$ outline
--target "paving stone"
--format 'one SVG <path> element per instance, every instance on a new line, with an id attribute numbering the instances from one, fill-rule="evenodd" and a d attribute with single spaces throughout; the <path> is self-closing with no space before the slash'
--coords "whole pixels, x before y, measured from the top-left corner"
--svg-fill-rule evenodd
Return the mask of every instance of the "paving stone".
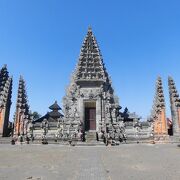
<path id="1" fill-rule="evenodd" d="M 177 145 L 169 144 L 160 145 L 160 144 L 153 145 L 143 144 L 125 144 L 114 147 L 95 146 L 83 147 L 77 147 L 53 145 L 49 145 L 45 146 L 41 145 L 16 145 L 14 146 L 5 144 L 0 146 L 0 180 L 24 180 L 28 179 L 37 180 L 60 180 L 58 179 L 67 180 L 112 180 L 156 180 L 179 180 L 180 174 L 179 168 L 180 166 L 180 149 Z"/>

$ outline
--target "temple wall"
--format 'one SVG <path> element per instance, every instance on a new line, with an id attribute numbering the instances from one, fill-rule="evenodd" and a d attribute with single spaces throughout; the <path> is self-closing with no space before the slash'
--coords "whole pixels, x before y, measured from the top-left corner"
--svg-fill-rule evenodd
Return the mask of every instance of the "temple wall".
<path id="1" fill-rule="evenodd" d="M 42 127 L 41 123 L 36 123 L 34 128 L 33 130 L 33 134 L 34 140 L 42 140 L 43 134 L 44 136 L 44 131 Z M 48 129 L 47 130 L 46 134 L 45 134 L 47 139 L 55 139 L 56 135 L 57 137 L 58 129 L 56 124 L 54 125 L 49 125 Z"/>
<path id="2" fill-rule="evenodd" d="M 150 139 L 152 136 L 152 126 L 148 125 L 150 126 L 144 126 L 137 128 L 133 126 L 133 122 L 132 124 L 129 124 L 125 126 L 125 132 L 127 137 L 127 141 L 129 139 L 133 139 L 133 140 L 137 139 L 141 140 L 146 139 Z"/>

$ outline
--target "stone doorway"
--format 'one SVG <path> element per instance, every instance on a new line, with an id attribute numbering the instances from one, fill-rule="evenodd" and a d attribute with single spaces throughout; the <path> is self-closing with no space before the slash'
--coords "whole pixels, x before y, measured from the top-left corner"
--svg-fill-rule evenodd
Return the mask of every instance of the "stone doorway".
<path id="1" fill-rule="evenodd" d="M 95 131 L 96 129 L 96 102 L 85 102 L 85 131 Z"/>

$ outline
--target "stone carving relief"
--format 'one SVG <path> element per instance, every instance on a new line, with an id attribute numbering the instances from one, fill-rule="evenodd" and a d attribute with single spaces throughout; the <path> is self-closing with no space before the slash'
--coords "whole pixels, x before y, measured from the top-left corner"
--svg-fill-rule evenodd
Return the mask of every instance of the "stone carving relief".
<path id="1" fill-rule="evenodd" d="M 85 99 L 94 99 L 98 97 L 100 93 L 100 89 L 83 89 L 82 91 L 82 88 L 80 92 L 82 98 L 83 97 Z"/>

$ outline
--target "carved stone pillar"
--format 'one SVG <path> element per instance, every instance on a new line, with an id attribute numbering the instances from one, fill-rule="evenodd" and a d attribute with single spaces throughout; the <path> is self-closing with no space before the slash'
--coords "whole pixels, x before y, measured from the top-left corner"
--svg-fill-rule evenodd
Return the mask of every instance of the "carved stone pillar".
<path id="1" fill-rule="evenodd" d="M 5 111 L 4 107 L 0 107 L 0 136 L 4 135 L 3 134 L 4 124 L 4 109 Z"/>

